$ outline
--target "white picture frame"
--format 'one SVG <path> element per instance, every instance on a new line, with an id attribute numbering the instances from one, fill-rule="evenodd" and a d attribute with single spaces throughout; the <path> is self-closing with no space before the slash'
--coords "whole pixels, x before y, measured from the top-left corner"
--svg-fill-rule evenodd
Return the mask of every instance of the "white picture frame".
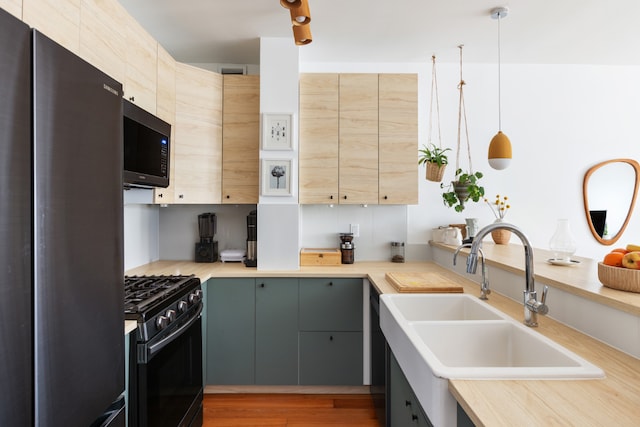
<path id="1" fill-rule="evenodd" d="M 292 135 L 293 133 L 293 115 L 286 113 L 264 113 L 262 117 L 262 150 L 293 150 L 293 144 Z"/>
<path id="2" fill-rule="evenodd" d="M 262 194 L 264 196 L 291 196 L 292 192 L 291 188 L 292 172 L 292 159 L 263 159 L 261 170 Z"/>

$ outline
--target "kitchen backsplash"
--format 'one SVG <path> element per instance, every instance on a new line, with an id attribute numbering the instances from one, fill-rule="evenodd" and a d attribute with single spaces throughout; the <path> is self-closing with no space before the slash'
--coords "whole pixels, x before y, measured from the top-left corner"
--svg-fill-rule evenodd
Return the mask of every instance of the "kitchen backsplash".
<path id="1" fill-rule="evenodd" d="M 256 209 L 256 205 L 169 205 L 165 207 L 150 204 L 145 192 L 142 198 L 132 197 L 135 193 L 127 191 L 125 195 L 124 219 L 125 223 L 125 270 L 130 269 L 143 264 L 160 259 L 171 260 L 194 260 L 194 246 L 198 238 L 197 216 L 202 213 L 215 212 L 217 217 L 217 238 L 220 250 L 237 248 L 244 249 L 246 240 L 246 218 L 251 210 Z M 349 232 L 351 224 L 358 224 L 360 235 L 354 238 L 355 248 L 355 261 L 387 261 L 390 257 L 390 241 L 407 242 L 407 206 L 385 206 L 335 205 L 331 207 L 324 205 L 302 205 L 300 209 L 301 226 L 300 239 L 300 247 L 319 248 L 339 247 L 338 233 Z M 412 258 L 408 252 L 408 259 Z"/>

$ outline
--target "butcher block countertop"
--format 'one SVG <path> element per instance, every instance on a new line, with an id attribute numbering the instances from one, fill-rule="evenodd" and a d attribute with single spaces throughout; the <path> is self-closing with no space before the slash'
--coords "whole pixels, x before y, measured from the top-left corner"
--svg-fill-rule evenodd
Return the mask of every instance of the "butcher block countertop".
<path id="1" fill-rule="evenodd" d="M 539 316 L 539 332 L 586 359 L 605 371 L 606 378 L 593 380 L 449 380 L 449 390 L 477 426 L 640 426 L 640 360 L 618 350 L 545 316 Z M 426 262 L 393 263 L 387 262 L 357 262 L 351 265 L 333 266 L 304 266 L 300 270 L 266 271 L 246 267 L 238 263 L 222 263 L 204 264 L 180 261 L 159 261 L 127 271 L 126 275 L 179 274 L 194 274 L 204 282 L 212 277 L 356 277 L 368 278 L 381 293 L 396 293 L 395 288 L 384 278 L 387 272 L 410 273 L 429 272 L 444 276 L 467 293 L 478 295 L 479 285 L 434 263 Z M 627 293 L 597 286 L 597 275 L 576 292 L 632 313 L 640 313 L 640 299 Z M 517 272 L 522 272 L 522 249 L 511 245 L 496 248 L 494 252 L 488 243 L 484 248 L 489 263 Z M 585 273 L 569 268 L 559 269 L 539 264 L 545 260 L 538 259 L 534 271 L 557 286 L 573 288 L 578 280 L 574 277 Z M 522 321 L 523 306 L 495 292 L 490 295 L 488 303 L 517 320 Z M 536 257 L 546 254 L 537 252 Z"/>

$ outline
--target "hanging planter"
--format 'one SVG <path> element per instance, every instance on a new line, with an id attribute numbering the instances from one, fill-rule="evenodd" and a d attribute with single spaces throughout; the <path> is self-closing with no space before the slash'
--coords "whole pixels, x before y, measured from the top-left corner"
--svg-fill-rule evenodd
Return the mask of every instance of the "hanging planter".
<path id="1" fill-rule="evenodd" d="M 484 175 L 479 171 L 474 172 L 472 167 L 467 123 L 463 90 L 465 83 L 462 77 L 462 45 L 460 45 L 460 82 L 458 87 L 460 95 L 459 100 L 458 133 L 456 155 L 456 167 L 455 178 L 447 187 L 441 182 L 440 187 L 447 190 L 442 193 L 443 203 L 449 207 L 453 207 L 458 212 L 462 212 L 465 208 L 465 202 L 469 201 L 478 202 L 484 195 L 484 187 L 479 185 L 479 181 Z M 459 167 L 460 161 L 461 135 L 463 120 L 466 138 L 469 169 L 466 171 Z"/>
<path id="2" fill-rule="evenodd" d="M 420 165 L 424 164 L 426 168 L 425 180 L 436 182 L 441 182 L 449 159 L 445 153 L 451 149 L 447 148 L 442 149 L 440 126 L 439 103 L 435 62 L 435 56 L 432 56 L 432 74 L 431 97 L 429 116 L 428 144 L 418 151 L 420 154 L 418 164 Z M 434 109 L 433 106 L 435 100 L 436 106 L 436 115 L 438 131 L 438 146 L 431 142 Z"/>
<path id="3" fill-rule="evenodd" d="M 420 155 L 418 164 L 424 164 L 426 167 L 426 179 L 430 181 L 439 182 L 442 180 L 446 166 L 448 163 L 448 159 L 445 153 L 451 149 L 447 148 L 443 149 L 431 143 L 429 146 L 423 146 L 423 148 L 419 150 Z"/>

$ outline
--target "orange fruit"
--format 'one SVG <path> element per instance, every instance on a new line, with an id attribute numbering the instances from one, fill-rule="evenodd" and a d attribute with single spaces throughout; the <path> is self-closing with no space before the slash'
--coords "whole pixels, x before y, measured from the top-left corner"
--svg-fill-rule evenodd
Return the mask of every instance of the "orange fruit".
<path id="1" fill-rule="evenodd" d="M 611 251 L 612 252 L 617 252 L 625 254 L 629 252 L 630 251 L 624 248 L 616 248 Z"/>
<path id="2" fill-rule="evenodd" d="M 616 251 L 612 251 L 604 256 L 603 263 L 606 265 L 620 267 L 622 266 L 622 260 L 625 254 Z"/>

